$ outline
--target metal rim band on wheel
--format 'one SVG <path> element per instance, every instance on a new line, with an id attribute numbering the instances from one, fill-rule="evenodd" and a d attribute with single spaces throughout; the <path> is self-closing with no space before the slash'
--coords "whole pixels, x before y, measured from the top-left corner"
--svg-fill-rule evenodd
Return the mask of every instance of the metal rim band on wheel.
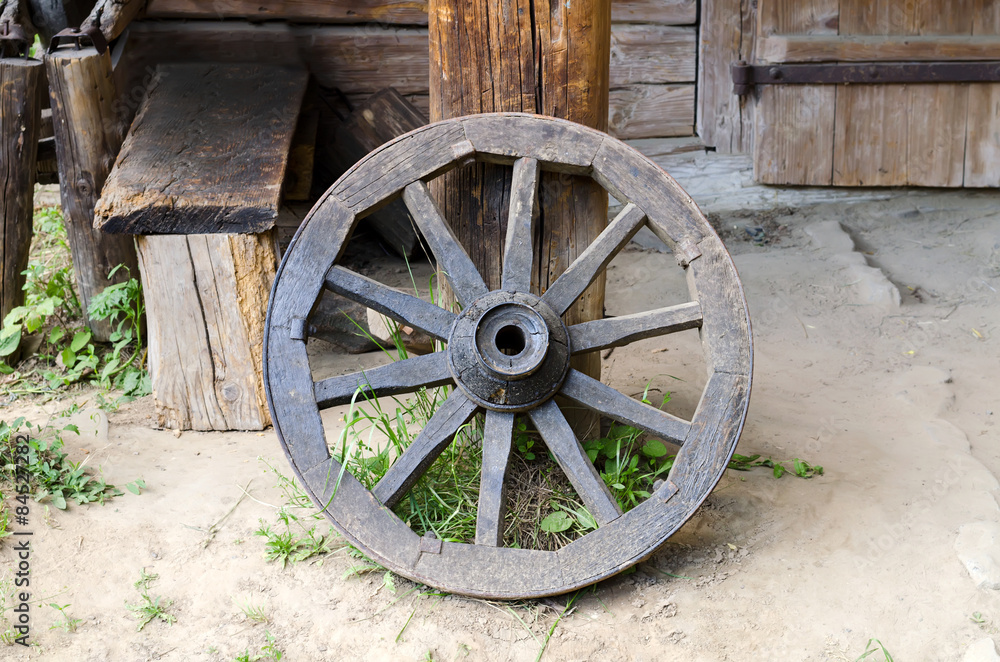
<path id="1" fill-rule="evenodd" d="M 460 594 L 506 598 L 538 597 L 566 592 L 604 579 L 648 557 L 691 516 L 721 478 L 741 432 L 749 400 L 752 352 L 748 313 L 740 281 L 729 254 L 688 195 L 659 167 L 617 139 L 568 121 L 525 114 L 505 113 L 463 117 L 422 127 L 371 152 L 335 183 L 309 214 L 285 254 L 271 294 L 264 340 L 265 386 L 276 430 L 294 470 L 316 504 L 350 542 L 387 568 L 416 581 Z M 516 413 L 526 414 L 600 526 L 556 551 L 502 548 L 502 492 Z M 683 420 L 633 399 L 569 367 L 569 356 L 698 327 L 709 375 L 692 421 Z M 445 384 L 457 387 L 371 492 L 330 457 L 320 409 L 350 403 L 360 387 L 367 397 L 394 395 Z M 309 314 L 325 287 L 449 344 L 447 350 L 348 375 L 314 382 L 305 348 Z M 401 195 L 463 308 L 457 315 L 336 265 L 358 219 Z M 542 296 L 530 294 L 531 239 L 540 170 L 590 176 L 626 206 Z M 475 544 L 455 543 L 417 535 L 391 510 L 452 440 L 459 427 L 485 411 L 482 478 Z M 426 182 L 472 159 L 514 165 L 512 194 L 500 289 L 491 293 L 430 196 Z M 565 327 L 560 317 L 644 224 L 669 246 L 687 275 L 692 300 L 665 308 Z M 649 498 L 623 515 L 552 398 L 554 393 L 680 447 L 672 471 Z"/>

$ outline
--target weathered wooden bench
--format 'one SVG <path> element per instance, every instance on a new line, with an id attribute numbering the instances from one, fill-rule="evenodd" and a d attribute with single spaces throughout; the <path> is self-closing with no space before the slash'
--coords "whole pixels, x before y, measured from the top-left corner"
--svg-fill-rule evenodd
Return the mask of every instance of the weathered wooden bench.
<path id="1" fill-rule="evenodd" d="M 205 430 L 262 429 L 270 423 L 261 380 L 261 347 L 265 309 L 278 258 L 273 228 L 278 217 L 288 157 L 309 75 L 303 67 L 248 64 L 176 63 L 157 67 L 95 209 L 95 227 L 105 233 L 136 235 L 147 313 L 150 369 L 160 425 L 171 428 Z"/>

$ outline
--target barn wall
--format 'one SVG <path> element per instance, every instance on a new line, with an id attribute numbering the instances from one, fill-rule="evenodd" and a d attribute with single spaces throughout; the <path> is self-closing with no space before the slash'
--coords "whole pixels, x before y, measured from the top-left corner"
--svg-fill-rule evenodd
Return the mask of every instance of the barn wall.
<path id="1" fill-rule="evenodd" d="M 133 25 L 131 50 L 141 72 L 153 63 L 208 58 L 220 61 L 305 61 L 321 85 L 339 90 L 355 102 L 389 85 L 396 88 L 427 113 L 429 64 L 426 2 L 407 0 L 297 0 L 262 2 L 243 0 L 153 0 L 147 13 L 147 20 Z M 697 0 L 625 0 L 613 2 L 610 133 L 624 139 L 694 135 L 696 84 L 697 70 Z M 133 73 L 132 87 L 140 84 L 141 76 Z M 171 19 L 199 19 L 182 23 Z"/>

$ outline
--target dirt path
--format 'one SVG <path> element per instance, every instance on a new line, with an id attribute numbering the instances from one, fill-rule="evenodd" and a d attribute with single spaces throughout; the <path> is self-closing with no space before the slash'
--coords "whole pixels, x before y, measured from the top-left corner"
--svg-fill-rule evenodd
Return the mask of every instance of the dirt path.
<path id="1" fill-rule="evenodd" d="M 543 656 L 547 660 L 855 660 L 874 637 L 898 660 L 962 660 L 970 645 L 1000 632 L 1000 580 L 1000 509 L 997 504 L 1000 448 L 997 435 L 1000 316 L 1000 227 L 995 198 L 957 193 L 719 219 L 748 292 L 755 335 L 755 379 L 749 419 L 738 452 L 789 461 L 796 456 L 826 468 L 823 477 L 773 479 L 767 470 L 727 474 L 701 511 L 645 565 L 582 593 L 556 628 Z M 144 476 L 148 491 L 115 499 L 107 505 L 32 513 L 34 602 L 70 604 L 67 613 L 83 620 L 75 634 L 48 627 L 59 619 L 56 610 L 32 603 L 32 649 L 0 645 L 3 659 L 64 661 L 231 660 L 246 650 L 260 655 L 269 632 L 288 660 L 534 660 L 566 598 L 514 606 L 438 595 L 378 572 L 342 578 L 357 561 L 341 552 L 285 569 L 264 561 L 259 519 L 273 523 L 280 495 L 259 455 L 290 475 L 273 433 L 175 433 L 150 429 L 151 403 L 138 401 L 110 418 L 77 414 L 84 435 L 66 440 L 74 458 L 85 459 L 118 485 Z M 678 375 L 673 405 L 681 415 L 694 408 L 703 369 L 691 338 L 682 333 L 668 341 L 649 340 L 615 352 L 605 361 L 605 378 L 624 392 L 640 393 L 648 381 Z M 661 275 L 673 256 L 637 248 L 616 259 L 609 276 L 609 313 L 671 303 L 684 283 Z M 176 623 L 153 622 L 140 633 L 125 603 L 140 599 L 134 585 L 142 569 L 159 575 L 149 593 L 170 599 Z M 0 581 L 11 581 L 16 554 L 9 538 L 0 544 Z M 245 617 L 240 605 L 261 606 L 269 621 L 260 625 Z M 14 405 L 1 415 L 45 417 L 41 409 Z M 345 356 L 343 369 L 366 359 Z M 757 247 L 750 238 L 778 241 Z"/>

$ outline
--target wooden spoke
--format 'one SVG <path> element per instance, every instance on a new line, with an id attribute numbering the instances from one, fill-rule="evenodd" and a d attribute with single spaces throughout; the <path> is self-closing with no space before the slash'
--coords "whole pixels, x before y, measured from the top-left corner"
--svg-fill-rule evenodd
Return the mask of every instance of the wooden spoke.
<path id="1" fill-rule="evenodd" d="M 314 397 L 320 409 L 350 403 L 359 389 L 363 392 L 358 397 L 358 402 L 367 397 L 380 397 L 412 392 L 422 387 L 440 386 L 452 382 L 452 377 L 448 366 L 446 353 L 436 352 L 424 356 L 420 356 L 388 364 L 372 369 L 326 379 L 314 384 Z"/>
<path id="2" fill-rule="evenodd" d="M 571 369 L 561 389 L 561 394 L 582 405 L 618 421 L 649 433 L 660 439 L 680 446 L 684 443 L 691 429 L 690 423 L 639 401 L 633 399 L 606 385 L 576 370 Z"/>
<path id="3" fill-rule="evenodd" d="M 411 445 L 393 464 L 373 489 L 372 493 L 383 505 L 393 508 L 453 439 L 458 429 L 472 418 L 478 407 L 459 389 L 455 389 L 450 396 L 435 413 Z"/>
<path id="4" fill-rule="evenodd" d="M 569 328 L 571 353 L 576 354 L 608 348 L 622 346 L 638 340 L 672 333 L 701 326 L 702 318 L 701 308 L 699 302 L 691 302 L 636 314 L 577 324 Z"/>
<path id="5" fill-rule="evenodd" d="M 597 277 L 618 251 L 627 244 L 639 229 L 646 217 L 645 213 L 634 204 L 629 203 L 586 250 L 578 257 L 541 297 L 557 314 L 562 315 Z"/>
<path id="6" fill-rule="evenodd" d="M 554 401 L 550 399 L 544 404 L 529 412 L 529 417 L 591 514 L 600 525 L 605 525 L 619 517 L 621 512 L 613 496 L 587 455 L 564 416 Z"/>
<path id="7" fill-rule="evenodd" d="M 510 462 L 514 420 L 514 413 L 487 410 L 485 420 L 485 430 L 483 442 L 483 455 L 475 541 L 477 545 L 484 545 L 497 547 L 502 545 L 504 520 L 506 505 L 506 475 Z"/>
<path id="8" fill-rule="evenodd" d="M 501 278 L 501 288 L 509 291 L 530 292 L 533 255 L 532 243 L 534 223 L 538 213 L 538 198 L 539 164 L 535 158 L 521 158 L 514 163 L 512 188 Z"/>
<path id="9" fill-rule="evenodd" d="M 419 180 L 408 185 L 404 190 L 403 199 L 450 284 L 458 301 L 463 307 L 467 307 L 472 301 L 488 292 L 485 282 L 452 230 L 443 217 L 438 205 L 432 198 L 426 183 Z"/>
<path id="10" fill-rule="evenodd" d="M 392 288 L 342 267 L 334 265 L 326 275 L 325 288 L 374 310 L 399 322 L 420 330 L 440 340 L 447 340 L 452 325 L 456 316 L 452 313 L 431 303 Z"/>

